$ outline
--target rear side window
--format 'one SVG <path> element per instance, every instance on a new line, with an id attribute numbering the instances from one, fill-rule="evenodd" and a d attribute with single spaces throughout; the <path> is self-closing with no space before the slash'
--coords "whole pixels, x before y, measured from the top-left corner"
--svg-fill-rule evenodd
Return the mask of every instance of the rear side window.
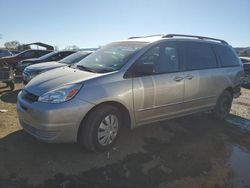
<path id="1" fill-rule="evenodd" d="M 21 58 L 27 59 L 30 58 L 34 58 L 35 56 L 35 52 L 33 51 L 28 51 L 24 52 L 22 55 L 21 53 Z"/>
<path id="2" fill-rule="evenodd" d="M 36 54 L 37 52 L 37 57 L 40 57 L 46 54 L 50 53 L 50 51 L 37 51 Z"/>
<path id="3" fill-rule="evenodd" d="M 196 70 L 203 69 L 216 68 L 217 66 L 216 57 L 213 51 L 211 46 L 209 44 L 203 43 L 191 42 L 187 42 L 183 44 L 184 57 L 185 61 L 185 70 Z"/>
<path id="4" fill-rule="evenodd" d="M 236 54 L 234 50 L 231 47 L 227 46 L 214 45 L 214 48 L 217 55 L 220 61 L 220 63 L 222 67 L 239 66 L 240 64 L 239 59 Z"/>

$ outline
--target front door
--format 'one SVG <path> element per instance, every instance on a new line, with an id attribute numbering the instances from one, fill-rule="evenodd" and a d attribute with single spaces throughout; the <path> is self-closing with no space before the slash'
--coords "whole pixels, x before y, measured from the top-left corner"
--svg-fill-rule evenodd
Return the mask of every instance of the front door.
<path id="1" fill-rule="evenodd" d="M 139 67 L 145 66 L 148 64 L 152 64 L 154 68 L 152 74 L 142 75 L 138 75 L 134 76 L 133 81 L 133 91 L 134 105 L 135 117 L 138 124 L 141 124 L 155 121 L 156 120 L 160 120 L 177 113 L 181 110 L 181 106 L 183 101 L 184 88 L 184 84 L 183 73 L 179 71 L 179 61 L 176 44 L 172 42 L 166 42 L 151 48 L 136 62 L 136 65 L 140 65 Z"/>

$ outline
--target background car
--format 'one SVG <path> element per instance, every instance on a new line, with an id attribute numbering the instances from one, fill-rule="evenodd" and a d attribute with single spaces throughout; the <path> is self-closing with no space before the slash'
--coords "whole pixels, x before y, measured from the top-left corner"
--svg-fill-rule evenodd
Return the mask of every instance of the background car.
<path id="1" fill-rule="evenodd" d="M 0 63 L 5 63 L 12 67 L 12 68 L 16 69 L 17 67 L 17 63 L 22 60 L 27 59 L 33 58 L 37 58 L 49 53 L 53 51 L 49 50 L 46 50 L 30 49 L 32 50 L 27 50 L 20 53 L 19 54 L 8 57 L 6 57 L 0 58 Z"/>
<path id="2" fill-rule="evenodd" d="M 243 64 L 244 70 L 246 75 L 245 84 L 243 84 L 243 87 L 250 87 L 250 57 L 240 57 L 241 60 Z"/>
<path id="3" fill-rule="evenodd" d="M 8 50 L 14 55 L 21 53 L 21 51 L 17 50 Z"/>
<path id="4" fill-rule="evenodd" d="M 78 62 L 86 57 L 93 52 L 87 51 L 79 51 L 77 52 L 72 54 L 68 56 L 57 62 L 55 61 L 42 63 L 31 65 L 25 68 L 23 72 L 23 80 L 24 84 L 27 84 L 31 79 L 40 74 L 53 69 L 65 66 L 69 66 Z"/>
<path id="5" fill-rule="evenodd" d="M 39 58 L 28 59 L 18 62 L 17 71 L 18 73 L 22 73 L 25 68 L 30 65 L 35 64 L 46 62 L 54 61 L 58 61 L 76 52 L 77 51 L 71 50 L 66 50 L 62 51 L 55 51 L 45 55 Z"/>
<path id="6" fill-rule="evenodd" d="M 7 49 L 0 49 L 0 58 L 8 56 L 12 56 L 13 54 Z"/>

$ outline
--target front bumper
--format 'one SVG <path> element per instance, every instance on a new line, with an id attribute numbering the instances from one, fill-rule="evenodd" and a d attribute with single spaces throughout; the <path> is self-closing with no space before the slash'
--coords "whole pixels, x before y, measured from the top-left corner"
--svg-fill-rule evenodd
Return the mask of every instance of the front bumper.
<path id="1" fill-rule="evenodd" d="M 20 124 L 23 129 L 32 135 L 40 140 L 47 142 L 77 142 L 77 137 L 78 129 L 80 125 L 82 120 L 87 113 L 94 105 L 76 98 L 76 97 L 69 101 L 62 103 L 54 104 L 50 104 L 39 102 L 35 102 L 31 103 L 22 98 L 20 92 L 18 95 L 17 110 Z"/>

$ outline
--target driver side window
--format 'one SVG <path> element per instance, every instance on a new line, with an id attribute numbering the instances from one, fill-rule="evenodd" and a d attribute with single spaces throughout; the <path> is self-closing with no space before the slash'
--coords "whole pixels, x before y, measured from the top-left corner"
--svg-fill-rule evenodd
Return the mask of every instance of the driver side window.
<path id="1" fill-rule="evenodd" d="M 160 54 L 160 46 L 156 46 L 147 51 L 136 63 L 135 70 L 135 76 L 144 76 L 151 75 L 155 73 L 155 66 L 159 60 Z"/>
<path id="2" fill-rule="evenodd" d="M 151 49 L 142 56 L 138 63 L 139 64 L 151 64 L 153 65 L 157 64 L 158 60 L 159 62 L 160 50 L 160 46 L 157 46 Z"/>
<path id="3" fill-rule="evenodd" d="M 159 45 L 152 48 L 145 53 L 139 60 L 136 64 L 136 76 L 142 76 L 158 74 L 165 73 L 169 73 L 176 72 L 179 70 L 179 66 L 176 45 L 172 43 L 166 43 L 168 44 Z"/>

